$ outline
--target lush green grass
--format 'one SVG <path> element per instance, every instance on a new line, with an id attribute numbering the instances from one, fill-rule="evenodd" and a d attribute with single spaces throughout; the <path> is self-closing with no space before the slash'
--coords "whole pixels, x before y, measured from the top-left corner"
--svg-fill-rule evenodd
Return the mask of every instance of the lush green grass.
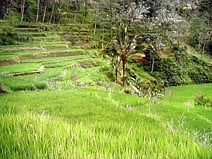
<path id="1" fill-rule="evenodd" d="M 60 61 L 56 61 L 44 63 L 44 66 L 47 68 L 61 67 L 70 66 L 76 64 L 80 62 L 88 62 L 86 61 L 90 62 L 92 59 L 93 58 L 85 57 L 83 58 L 77 57 L 75 59 L 67 60 Z"/>
<path id="2" fill-rule="evenodd" d="M 36 33 L 33 31 L 40 31 L 42 26 L 36 25 L 31 27 L 30 24 L 25 24 L 27 28 L 16 29 L 33 36 L 34 41 L 10 47 L 0 47 L 0 60 L 9 59 L 17 56 L 22 63 L 0 67 L 1 74 L 0 79 L 4 86 L 14 91 L 7 94 L 0 95 L 0 158 L 53 158 L 98 158 L 102 159 L 115 158 L 155 158 L 162 159 L 166 158 L 205 159 L 211 159 L 212 155 L 211 138 L 212 112 L 211 108 L 199 107 L 195 107 L 193 102 L 196 95 L 200 92 L 208 97 L 212 97 L 212 84 L 202 85 L 195 85 L 175 87 L 171 87 L 167 89 L 165 97 L 161 99 L 156 98 L 149 100 L 134 96 L 120 93 L 123 92 L 118 84 L 112 83 L 100 69 L 105 66 L 108 67 L 107 63 L 101 59 L 95 56 L 99 50 L 86 50 L 78 46 L 65 46 L 68 42 L 59 40 L 59 36 L 54 31 L 44 34 L 40 32 Z M 130 64 L 128 66 L 134 74 L 142 78 L 142 80 L 152 80 L 153 78 L 138 67 Z M 36 70 L 42 65 L 46 67 L 41 74 L 37 74 L 13 77 L 6 75 L 18 72 L 28 72 Z M 73 24 L 70 29 L 74 27 L 82 34 L 86 36 L 87 32 L 80 32 L 81 31 L 90 31 L 88 25 L 81 25 L 77 26 Z M 19 91 L 22 90 L 35 90 L 37 87 L 38 91 Z M 77 77 L 74 85 L 73 75 Z M 60 26 L 65 30 L 68 26 Z M 74 65 L 74 67 L 65 67 L 70 65 Z M 84 63 L 85 68 L 81 67 Z"/>
<path id="3" fill-rule="evenodd" d="M 23 33 L 21 32 L 29 32 L 27 33 L 32 32 L 41 32 L 42 30 L 38 28 L 15 28 L 15 31 L 18 33 L 19 32 Z"/>
<path id="4" fill-rule="evenodd" d="M 4 53 L 6 54 L 3 53 L 1 54 L 0 55 L 0 59 L 6 59 L 14 57 L 18 56 L 17 55 L 13 53 Z"/>
<path id="5" fill-rule="evenodd" d="M 21 64 L 17 64 L 5 66 L 0 66 L 0 73 L 3 75 L 14 73 L 28 72 L 32 71 L 36 71 L 40 68 L 41 64 L 37 63 L 19 63 Z"/>
<path id="6" fill-rule="evenodd" d="M 67 71 L 67 76 L 66 74 L 65 82 L 70 79 L 70 78 L 74 73 L 76 76 L 76 81 L 79 86 L 81 84 L 79 83 L 88 84 L 92 84 L 93 82 L 102 81 L 107 81 L 109 82 L 108 78 L 102 73 L 100 72 L 100 68 L 103 66 L 99 66 L 95 67 L 87 68 L 78 67 Z"/>
<path id="7" fill-rule="evenodd" d="M 1 122 L 0 129 L 2 132 L 0 136 L 1 147 L 1 157 L 6 158 L 68 158 L 106 158 L 104 159 L 113 158 L 190 158 L 209 158 L 208 151 L 206 148 L 199 146 L 190 138 L 189 134 L 178 134 L 177 132 L 171 133 L 162 129 L 159 125 L 155 126 L 151 126 L 143 125 L 139 122 L 132 122 L 137 126 L 126 126 L 130 123 L 122 123 L 122 125 L 111 122 L 106 124 L 104 123 L 96 123 L 89 126 L 82 123 L 70 124 L 60 119 L 54 118 L 54 119 L 41 115 L 34 115 L 26 113 L 24 117 L 17 115 L 6 115 L 2 118 L 3 122 Z"/>
<path id="8" fill-rule="evenodd" d="M 139 110 L 144 111 L 144 110 L 149 112 L 153 117 L 169 123 L 170 127 L 174 129 L 177 127 L 180 129 L 182 129 L 192 133 L 195 136 L 199 136 L 199 137 L 203 143 L 208 144 L 212 144 L 211 140 L 212 124 L 212 109 L 207 107 L 201 107 L 194 106 L 194 99 L 198 94 L 202 94 L 205 96 L 212 98 L 212 84 L 203 84 L 199 85 L 189 85 L 185 86 L 171 87 L 166 90 L 166 95 L 161 103 L 157 105 L 152 104 L 152 105 L 145 107 L 139 108 Z"/>
<path id="9" fill-rule="evenodd" d="M 54 63 L 66 61 L 70 61 L 72 60 L 79 59 L 83 58 L 90 57 L 89 55 L 80 55 L 76 56 L 72 56 L 58 57 L 50 57 L 46 58 L 32 59 L 21 61 L 24 63 L 41 63 L 43 64 Z"/>
<path id="10" fill-rule="evenodd" d="M 98 51 L 94 50 L 90 50 L 78 49 L 68 49 L 50 50 L 42 50 L 41 47 L 34 47 L 36 48 L 32 48 L 32 50 L 28 50 L 24 48 L 22 48 L 26 50 L 21 50 L 13 51 L 13 53 L 11 53 L 11 52 L 7 54 L 8 53 L 2 53 L 0 54 L 0 58 L 4 59 L 5 57 L 5 55 L 7 59 L 9 54 L 9 57 L 14 56 L 19 56 L 21 58 L 26 59 L 24 58 L 29 59 L 45 58 L 52 57 L 57 57 L 72 56 L 76 56 L 94 54 Z M 30 49 L 29 47 L 28 49 Z"/>
<path id="11" fill-rule="evenodd" d="M 12 90 L 31 90 L 34 86 L 39 89 L 44 89 L 48 87 L 51 88 L 60 87 L 67 88 L 72 87 L 72 80 L 71 76 L 76 73 L 77 79 L 77 85 L 86 84 L 94 84 L 93 82 L 99 80 L 104 81 L 108 78 L 98 70 L 105 64 L 101 59 L 94 59 L 87 55 L 81 55 L 79 56 L 73 56 L 65 58 L 65 57 L 46 58 L 29 60 L 24 61 L 20 64 L 5 66 L 0 67 L 3 71 L 3 67 L 6 72 L 2 72 L 1 80 L 4 86 L 8 87 Z M 34 68 L 31 66 L 40 66 L 42 65 L 48 68 L 48 67 L 54 69 L 45 69 L 39 74 L 12 77 L 10 76 L 5 76 L 10 73 L 25 72 L 29 72 L 31 71 L 26 69 L 30 66 L 30 70 Z M 89 68 L 82 68 L 84 67 L 91 67 Z"/>
<path id="12" fill-rule="evenodd" d="M 65 49 L 65 42 L 58 41 L 54 42 L 40 41 L 33 41 L 29 43 L 24 43 L 20 45 L 13 45 L 8 48 L 8 46 L 1 46 L 0 51 L 1 52 L 7 52 L 7 50 L 23 50 L 24 52 L 23 48 L 25 48 L 25 50 L 31 49 L 36 47 L 40 47 L 42 46 L 43 48 L 48 50 L 48 48 L 61 47 L 62 45 Z"/>
<path id="13" fill-rule="evenodd" d="M 210 158 L 212 154 L 210 144 L 194 138 L 193 130 L 188 128 L 193 127 L 193 123 L 188 122 L 187 125 L 183 125 L 182 120 L 178 122 L 172 122 L 173 119 L 178 119 L 188 109 L 184 105 L 178 106 L 171 104 L 165 106 L 169 101 L 164 100 L 164 105 L 162 104 L 151 106 L 147 100 L 142 98 L 124 94 L 115 93 L 111 91 L 99 91 L 92 89 L 72 89 L 68 91 L 53 91 L 21 92 L 11 93 L 0 96 L 0 116 L 1 120 L 0 127 L 0 145 L 1 157 L 6 158 L 10 157 L 13 158 L 70 158 L 75 156 L 75 158 L 178 158 L 186 158 L 190 159 L 195 158 Z M 196 114 L 201 113 L 201 117 L 195 115 L 196 121 L 200 120 L 203 126 L 212 126 L 206 120 L 202 120 L 202 116 L 211 122 L 210 109 L 192 106 L 191 112 Z M 185 119 L 189 118 L 191 114 L 185 113 Z M 182 90 L 174 89 L 177 95 Z M 181 103 L 173 98 L 173 103 Z M 204 88 L 207 89 L 212 85 L 208 85 Z M 201 130 L 201 126 L 195 128 Z M 190 95 L 194 95 L 191 90 Z"/>
<path id="14" fill-rule="evenodd" d="M 102 74 L 99 75 L 99 71 L 98 70 L 106 63 L 99 58 L 95 57 L 97 50 L 85 50 L 78 47 L 74 47 L 67 50 L 59 49 L 61 50 L 53 50 L 49 51 L 45 50 L 39 50 L 40 47 L 34 46 L 30 47 L 26 45 L 21 47 L 14 47 L 14 51 L 6 53 L 9 54 L 18 55 L 23 61 L 19 64 L 10 65 L 4 66 L 0 66 L 0 70 L 2 75 L 1 78 L 3 85 L 12 90 L 30 90 L 35 87 L 39 89 L 43 89 L 48 88 L 52 89 L 72 87 L 72 82 L 71 75 L 76 72 L 77 76 L 77 81 L 78 85 L 86 83 L 92 84 L 91 83 L 98 79 L 104 80 L 105 76 Z M 28 75 L 15 77 L 7 76 L 8 74 L 17 73 L 28 73 L 32 71 L 37 71 L 42 64 L 45 68 L 41 74 Z M 32 59 L 27 58 L 24 60 L 23 56 L 30 56 Z M 52 45 L 44 43 L 44 45 L 51 47 Z M 91 68 L 84 69 L 81 67 L 89 67 Z M 55 54 L 55 57 L 52 57 L 52 54 Z M 49 68 L 55 68 L 53 69 L 47 69 Z M 66 56 L 66 54 L 69 55 L 71 56 Z M 23 51 L 19 50 L 23 49 Z M 88 77 L 90 78 L 83 78 Z"/>
<path id="15" fill-rule="evenodd" d="M 63 71 L 63 69 L 61 68 L 49 69 L 44 71 L 43 73 L 39 74 L 30 75 L 22 76 L 11 77 L 9 76 L 1 76 L 1 80 L 4 85 L 5 86 L 12 90 L 18 91 L 16 90 L 30 90 L 34 88 L 32 87 L 36 87 L 38 89 L 44 89 L 48 87 L 48 85 L 49 81 L 61 75 Z"/>
<path id="16" fill-rule="evenodd" d="M 167 90 L 167 94 L 172 94 L 173 98 L 172 97 L 173 102 L 180 104 L 184 104 L 183 103 L 188 101 L 189 100 L 193 100 L 193 98 L 197 95 L 202 94 L 206 96 L 212 97 L 212 84 L 201 84 L 199 85 L 189 85 L 183 86 L 171 87 L 168 89 Z M 168 99 L 171 96 L 167 96 Z"/>

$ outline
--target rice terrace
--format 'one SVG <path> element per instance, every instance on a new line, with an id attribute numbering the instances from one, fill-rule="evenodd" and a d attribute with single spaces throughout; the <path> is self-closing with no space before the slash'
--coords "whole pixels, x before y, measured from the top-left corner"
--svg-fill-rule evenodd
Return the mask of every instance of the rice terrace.
<path id="1" fill-rule="evenodd" d="M 187 0 L 183 1 L 173 0 L 67 0 L 0 0 L 0 159 L 212 159 L 212 31 L 211 14 L 212 2 L 208 0 Z"/>

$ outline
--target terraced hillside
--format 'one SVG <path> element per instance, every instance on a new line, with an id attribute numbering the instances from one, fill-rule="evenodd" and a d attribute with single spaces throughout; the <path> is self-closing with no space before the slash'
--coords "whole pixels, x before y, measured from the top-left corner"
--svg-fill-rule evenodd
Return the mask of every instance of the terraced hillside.
<path id="1" fill-rule="evenodd" d="M 52 26 L 46 26 L 34 25 L 11 26 L 11 28 L 0 28 L 17 34 L 20 38 L 16 40 L 16 45 L 0 46 L 0 78 L 3 91 L 9 92 L 0 95 L 0 158 L 10 158 L 14 159 L 19 158 L 63 158 L 67 159 L 72 158 L 98 158 L 102 159 L 115 158 L 144 158 L 162 159 L 166 158 L 205 159 L 209 159 L 212 157 L 211 136 L 212 129 L 211 107 L 195 106 L 194 100 L 197 94 L 202 94 L 208 98 L 212 97 L 211 84 L 193 85 L 167 88 L 162 96 L 155 96 L 151 98 L 144 98 L 124 93 L 123 89 L 109 79 L 107 72 L 109 65 L 107 61 L 98 55 L 99 49 L 90 49 L 86 46 L 86 42 L 74 45 L 63 37 L 66 33 L 65 29 L 69 29 L 68 27 L 58 31 Z M 155 79 L 146 72 L 130 65 L 128 66 L 144 79 Z M 86 40 L 88 31 L 81 28 Z"/>
<path id="2" fill-rule="evenodd" d="M 1 79 L 2 83 L 6 89 L 10 90 L 22 90 L 41 89 L 55 87 L 61 87 L 65 88 L 75 85 L 85 86 L 92 85 L 96 85 L 97 81 L 99 84 L 102 81 L 108 82 L 106 76 L 100 71 L 107 63 L 100 58 L 102 57 L 97 57 L 98 50 L 88 49 L 84 49 L 80 46 L 73 46 L 68 42 L 67 42 L 56 33 L 55 34 L 55 30 L 51 30 L 44 32 L 40 33 L 39 30 L 40 25 L 36 26 L 25 25 L 21 26 L 14 26 L 11 30 L 19 35 L 24 36 L 30 36 L 32 40 L 30 40 L 26 43 L 17 45 L 13 45 L 9 47 L 1 47 L 0 52 L 0 65 Z"/>

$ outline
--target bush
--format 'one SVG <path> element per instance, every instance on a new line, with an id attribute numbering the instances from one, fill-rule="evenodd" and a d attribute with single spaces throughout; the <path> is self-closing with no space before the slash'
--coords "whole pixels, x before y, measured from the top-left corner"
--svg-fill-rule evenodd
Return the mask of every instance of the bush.
<path id="1" fill-rule="evenodd" d="M 106 75 L 108 79 L 112 80 L 110 81 L 115 81 L 115 77 L 113 69 L 112 69 L 109 67 L 105 67 L 107 66 L 103 67 L 100 69 L 100 72 Z"/>
<path id="2" fill-rule="evenodd" d="M 205 67 L 198 66 L 194 67 L 194 68 L 190 70 L 188 74 L 191 79 L 196 83 L 208 83 L 212 82 L 212 76 L 209 68 Z"/>
<path id="3" fill-rule="evenodd" d="M 1 33 L 0 36 L 0 45 L 14 45 L 16 43 L 13 37 L 13 34 L 9 32 L 7 33 Z"/>
<path id="4" fill-rule="evenodd" d="M 212 74 L 210 70 L 212 69 L 212 66 L 204 61 L 195 56 L 188 54 L 184 48 L 182 47 L 176 46 L 172 48 L 173 54 L 167 58 L 157 59 L 155 62 L 154 72 L 150 74 L 152 75 L 159 81 L 164 81 L 165 86 L 174 86 L 186 84 L 197 83 L 208 83 L 212 82 Z M 145 70 L 150 71 L 150 66 L 146 66 Z"/>
<path id="5" fill-rule="evenodd" d="M 193 100 L 195 101 L 195 106 L 201 106 L 212 107 L 212 98 L 207 98 L 202 95 L 200 95 L 196 96 L 197 97 Z"/>

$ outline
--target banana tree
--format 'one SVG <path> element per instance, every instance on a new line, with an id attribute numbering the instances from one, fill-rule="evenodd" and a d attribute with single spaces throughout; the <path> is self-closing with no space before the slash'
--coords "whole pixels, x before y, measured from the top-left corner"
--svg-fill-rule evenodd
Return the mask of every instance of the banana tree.
<path id="1" fill-rule="evenodd" d="M 110 65 L 114 71 L 114 75 L 115 83 L 119 82 L 118 81 L 118 77 L 120 69 L 121 64 L 121 60 L 120 58 L 113 47 L 113 45 L 114 44 L 110 43 L 105 47 L 105 49 L 101 51 L 101 55 L 105 56 L 103 57 L 107 56 L 105 57 L 109 58 L 110 62 Z"/>
<path id="2" fill-rule="evenodd" d="M 109 43 L 104 51 L 111 59 L 112 63 L 117 65 L 117 67 L 115 67 L 115 74 L 117 75 L 119 70 L 120 70 L 122 78 L 122 86 L 125 87 L 126 75 L 126 66 L 128 61 L 132 56 L 137 54 L 135 50 L 137 44 L 136 44 L 138 36 L 130 36 L 129 33 L 128 29 L 128 25 L 124 23 L 117 23 L 119 24 L 115 27 L 113 28 L 115 29 L 114 32 L 116 32 L 116 35 L 113 40 Z M 117 76 L 115 76 L 116 78 L 116 82 L 117 80 Z M 116 69 L 119 68 L 120 68 L 121 65 L 121 69 Z"/>
<path id="3" fill-rule="evenodd" d="M 122 66 L 122 84 L 123 88 L 125 86 L 126 74 L 126 65 L 129 58 L 133 56 L 132 55 L 136 53 L 135 51 L 137 38 L 139 36 L 135 36 L 131 37 L 129 35 L 128 29 L 128 25 L 124 24 L 125 23 L 120 23 L 116 29 L 116 36 L 114 40 L 113 41 L 113 45 L 117 55 L 118 56 L 120 57 Z"/>

